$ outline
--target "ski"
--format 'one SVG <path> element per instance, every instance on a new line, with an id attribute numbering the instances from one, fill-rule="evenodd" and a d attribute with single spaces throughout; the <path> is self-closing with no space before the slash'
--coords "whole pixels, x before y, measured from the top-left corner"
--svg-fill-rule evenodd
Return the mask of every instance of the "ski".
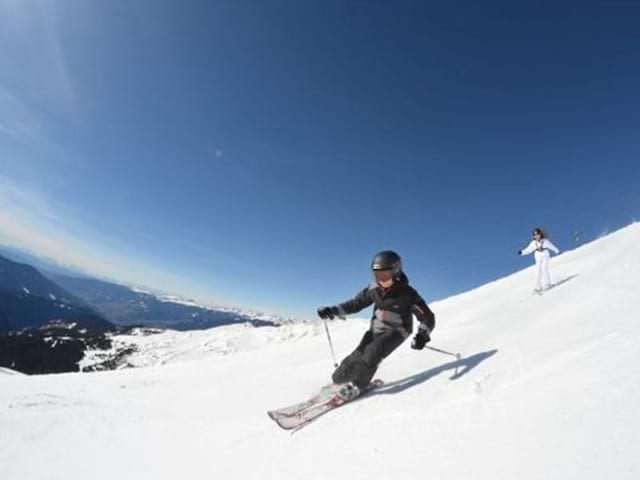
<path id="1" fill-rule="evenodd" d="M 334 384 L 323 387 L 319 393 L 308 400 L 303 402 L 279 409 L 273 410 L 267 412 L 268 416 L 278 424 L 282 428 L 286 430 L 298 430 L 330 411 L 341 406 L 347 402 L 338 396 L 337 393 L 339 386 Z M 372 381 L 369 385 L 356 399 L 361 398 L 368 393 L 384 384 L 382 380 L 377 379 Z"/>
<path id="2" fill-rule="evenodd" d="M 338 390 L 338 386 L 334 384 L 330 384 L 321 388 L 320 392 L 309 399 L 305 401 L 293 404 L 287 407 L 268 411 L 267 413 L 269 417 L 275 420 L 277 417 L 298 415 L 308 409 L 316 405 L 323 403 L 331 398 Z"/>

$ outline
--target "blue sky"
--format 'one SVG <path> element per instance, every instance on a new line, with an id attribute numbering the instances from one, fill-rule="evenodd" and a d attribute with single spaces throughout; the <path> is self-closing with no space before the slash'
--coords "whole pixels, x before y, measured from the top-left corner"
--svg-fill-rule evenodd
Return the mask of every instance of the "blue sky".
<path id="1" fill-rule="evenodd" d="M 345 300 L 368 282 L 370 257 L 378 250 L 392 248 L 400 252 L 411 280 L 429 301 L 473 287 L 529 265 L 514 253 L 528 242 L 533 225 L 546 226 L 561 249 L 573 248 L 575 230 L 586 240 L 631 221 L 640 214 L 640 88 L 639 2 L 512 2 L 260 1 L 172 2 L 26 1 L 0 3 L 0 242 L 22 247 L 107 277 L 173 291 L 203 300 L 310 317 L 317 305 Z"/>

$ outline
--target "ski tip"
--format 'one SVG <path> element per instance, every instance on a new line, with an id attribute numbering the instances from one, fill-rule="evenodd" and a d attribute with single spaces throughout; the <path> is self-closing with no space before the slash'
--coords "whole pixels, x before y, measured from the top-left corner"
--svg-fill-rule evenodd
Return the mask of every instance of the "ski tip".
<path id="1" fill-rule="evenodd" d="M 268 417 L 276 423 L 281 429 L 286 430 L 292 430 L 296 427 L 294 426 L 289 426 L 282 423 L 272 411 L 268 411 L 267 413 Z"/>

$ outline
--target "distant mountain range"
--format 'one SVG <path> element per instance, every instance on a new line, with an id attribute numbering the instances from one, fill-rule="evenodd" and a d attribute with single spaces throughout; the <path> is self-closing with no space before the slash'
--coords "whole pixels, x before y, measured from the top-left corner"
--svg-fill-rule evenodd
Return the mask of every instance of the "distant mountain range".
<path id="1" fill-rule="evenodd" d="M 183 330 L 206 329 L 230 324 L 247 323 L 257 327 L 277 325 L 287 321 L 282 318 L 223 308 L 209 308 L 179 297 L 155 293 L 89 277 L 25 253 L 3 248 L 0 253 L 10 255 L 12 259 L 0 255 L 0 366 L 31 374 L 78 371 L 80 362 L 88 350 L 109 351 L 112 347 L 112 334 L 130 331 L 131 326 L 151 328 Z M 122 368 L 121 356 L 126 356 L 127 350 L 107 355 L 103 363 L 95 366 L 96 369 Z M 28 264 L 25 260 L 37 262 L 39 270 Z"/>
<path id="2" fill-rule="evenodd" d="M 38 327 L 45 325 L 52 321 L 62 321 L 74 323 L 82 328 L 94 331 L 113 329 L 113 325 L 102 317 L 85 302 L 48 279 L 32 266 L 16 262 L 0 256 L 0 332 Z"/>
<path id="3" fill-rule="evenodd" d="M 254 315 L 238 310 L 218 308 L 209 308 L 175 296 L 166 296 L 136 289 L 126 286 L 92 278 L 83 278 L 49 273 L 48 277 L 90 305 L 116 325 L 138 325 L 150 327 L 180 330 L 204 329 L 237 323 L 250 323 L 256 326 L 273 325 L 281 321 L 272 317 Z"/>
<path id="4" fill-rule="evenodd" d="M 27 267 L 29 271 L 10 272 L 5 276 L 0 270 L 0 289 L 3 289 L 3 279 L 7 289 L 20 294 L 30 294 L 37 297 L 62 300 L 66 303 L 85 307 L 93 310 L 115 325 L 122 326 L 129 326 L 133 325 L 182 330 L 204 329 L 231 324 L 248 322 L 255 326 L 271 325 L 282 323 L 284 319 L 270 315 L 256 314 L 237 309 L 205 307 L 189 300 L 172 295 L 156 293 L 104 280 L 93 278 L 49 260 L 9 247 L 0 247 L 0 255 L 4 255 L 4 260 Z M 0 332 L 6 323 L 0 307 Z M 28 277 L 32 279 L 28 282 L 24 279 Z M 31 326 L 39 322 L 29 322 Z"/>
<path id="5" fill-rule="evenodd" d="M 81 276 L 86 275 L 81 271 L 69 266 L 62 265 L 54 260 L 39 256 L 17 248 L 8 246 L 0 245 L 0 255 L 15 262 L 30 265 L 42 273 L 49 272 L 66 275 L 77 276 Z"/>
<path id="6" fill-rule="evenodd" d="M 0 256 L 0 290 L 5 290 L 18 292 L 37 297 L 45 298 L 64 303 L 73 304 L 83 304 L 81 300 L 68 292 L 47 278 L 30 264 L 23 263 Z"/>

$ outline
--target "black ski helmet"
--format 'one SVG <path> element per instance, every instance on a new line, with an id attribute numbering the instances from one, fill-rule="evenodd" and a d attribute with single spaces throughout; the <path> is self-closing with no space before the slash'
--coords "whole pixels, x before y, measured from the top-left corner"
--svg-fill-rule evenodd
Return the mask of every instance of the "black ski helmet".
<path id="1" fill-rule="evenodd" d="M 387 250 L 379 252 L 375 255 L 372 261 L 371 267 L 373 271 L 388 270 L 392 270 L 394 277 L 402 271 L 402 260 L 400 256 L 394 251 Z"/>
<path id="2" fill-rule="evenodd" d="M 543 229 L 538 227 L 533 230 L 533 235 L 540 235 L 541 239 L 545 238 L 546 236 L 546 235 Z"/>

